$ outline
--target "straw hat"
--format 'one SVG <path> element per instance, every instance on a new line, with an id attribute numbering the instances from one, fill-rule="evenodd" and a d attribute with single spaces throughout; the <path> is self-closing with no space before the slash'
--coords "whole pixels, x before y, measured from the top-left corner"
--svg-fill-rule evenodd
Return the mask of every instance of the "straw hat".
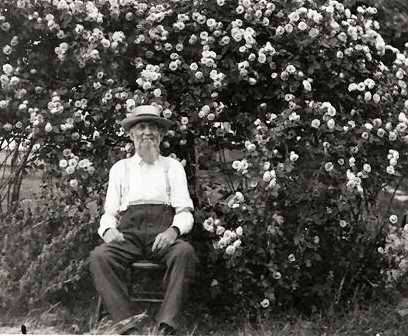
<path id="1" fill-rule="evenodd" d="M 127 132 L 131 127 L 140 122 L 144 122 L 149 121 L 157 123 L 158 125 L 162 127 L 166 130 L 170 128 L 173 123 L 169 120 L 160 116 L 160 112 L 159 108 L 153 105 L 142 105 L 134 108 L 131 113 L 128 113 L 126 118 L 121 121 L 121 124 Z"/>

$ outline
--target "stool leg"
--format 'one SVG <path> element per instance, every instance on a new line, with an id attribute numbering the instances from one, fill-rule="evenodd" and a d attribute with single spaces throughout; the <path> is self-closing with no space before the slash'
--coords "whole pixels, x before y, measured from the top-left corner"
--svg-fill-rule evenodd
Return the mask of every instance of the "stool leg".
<path id="1" fill-rule="evenodd" d="M 127 275 L 128 279 L 127 278 L 128 284 L 128 293 L 129 297 L 131 296 L 132 292 L 132 280 L 134 275 L 134 271 L 133 268 L 131 268 L 127 271 Z"/>
<path id="2" fill-rule="evenodd" d="M 100 319 L 102 307 L 102 299 L 101 295 L 98 294 L 98 298 L 96 310 L 94 318 L 94 326 L 95 328 Z"/>

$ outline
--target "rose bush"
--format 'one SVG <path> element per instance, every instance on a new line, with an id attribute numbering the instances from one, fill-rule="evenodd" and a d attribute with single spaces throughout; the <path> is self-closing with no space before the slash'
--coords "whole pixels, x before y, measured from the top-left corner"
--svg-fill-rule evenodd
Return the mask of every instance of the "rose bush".
<path id="1" fill-rule="evenodd" d="M 183 160 L 196 207 L 193 237 L 201 262 L 194 298 L 214 308 L 267 312 L 293 305 L 305 309 L 324 306 L 345 300 L 358 292 L 369 294 L 373 285 L 383 285 L 388 279 L 380 271 L 393 266 L 388 255 L 378 253 L 378 248 L 393 242 L 386 235 L 396 232 L 381 215 L 376 202 L 379 191 L 407 170 L 406 148 L 408 141 L 407 54 L 384 42 L 374 7 L 357 6 L 351 10 L 336 0 L 321 5 L 311 1 L 240 0 L 147 2 L 132 0 L 100 0 L 91 2 L 78 0 L 4 0 L 0 8 L 1 49 L 0 138 L 9 144 L 16 143 L 30 153 L 22 163 L 44 170 L 44 201 L 39 209 L 8 212 L 3 215 L 8 241 L 31 241 L 28 228 L 43 221 L 53 228 L 38 235 L 35 244 L 16 249 L 16 244 L 3 244 L 2 268 L 7 270 L 7 286 L 29 303 L 42 302 L 74 288 L 89 275 L 86 264 L 89 252 L 97 243 L 96 230 L 101 212 L 109 168 L 116 160 L 131 154 L 132 148 L 118 122 L 139 103 L 158 104 L 164 116 L 175 122 L 162 144 L 162 153 Z M 26 249 L 23 260 L 14 269 L 9 265 Z M 22 169 L 13 173 L 16 177 L 24 173 Z M 400 267 L 399 276 L 406 270 Z"/>

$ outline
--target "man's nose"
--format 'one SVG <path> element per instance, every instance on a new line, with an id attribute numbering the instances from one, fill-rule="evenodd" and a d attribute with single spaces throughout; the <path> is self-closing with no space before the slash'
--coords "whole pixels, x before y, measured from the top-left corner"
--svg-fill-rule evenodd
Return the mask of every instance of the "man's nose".
<path id="1" fill-rule="evenodd" d="M 153 133 L 153 132 L 150 126 L 146 126 L 144 129 L 144 134 L 147 135 L 145 134 L 149 135 Z"/>

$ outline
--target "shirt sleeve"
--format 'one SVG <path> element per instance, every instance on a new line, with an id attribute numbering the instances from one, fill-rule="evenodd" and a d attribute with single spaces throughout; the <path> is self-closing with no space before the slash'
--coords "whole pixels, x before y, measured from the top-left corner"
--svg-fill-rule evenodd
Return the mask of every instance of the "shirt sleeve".
<path id="1" fill-rule="evenodd" d="M 172 226 L 176 226 L 180 231 L 180 235 L 186 234 L 190 232 L 193 226 L 194 220 L 193 216 L 190 211 L 182 211 L 184 212 L 176 213 L 175 216 L 174 215 Z"/>
<path id="2" fill-rule="evenodd" d="M 180 162 L 174 160 L 169 172 L 169 176 L 171 188 L 171 192 L 170 199 L 172 207 L 175 209 L 175 215 L 173 221 L 172 226 L 176 226 L 180 231 L 180 234 L 186 234 L 190 232 L 192 228 L 194 221 L 193 216 L 191 212 L 194 208 L 188 189 L 187 182 L 186 174 L 184 168 Z"/>
<path id="3" fill-rule="evenodd" d="M 98 233 L 101 238 L 106 230 L 109 228 L 116 228 L 118 220 L 120 207 L 121 197 L 121 188 L 120 184 L 121 170 L 122 165 L 118 162 L 112 166 L 109 175 L 108 189 L 107 190 L 104 209 L 104 213 L 101 218 Z"/>

